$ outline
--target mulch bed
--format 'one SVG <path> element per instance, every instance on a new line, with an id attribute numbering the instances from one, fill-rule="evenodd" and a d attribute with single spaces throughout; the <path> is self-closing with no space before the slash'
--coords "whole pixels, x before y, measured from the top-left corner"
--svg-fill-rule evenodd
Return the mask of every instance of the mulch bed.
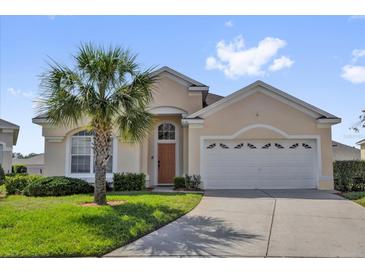
<path id="1" fill-rule="evenodd" d="M 121 205 L 127 203 L 127 201 L 119 200 L 113 200 L 111 201 L 107 201 L 107 205 L 112 206 L 116 206 Z M 79 205 L 86 207 L 91 207 L 95 206 L 96 207 L 101 206 L 99 205 L 94 202 L 84 202 L 86 203 L 82 203 Z"/>

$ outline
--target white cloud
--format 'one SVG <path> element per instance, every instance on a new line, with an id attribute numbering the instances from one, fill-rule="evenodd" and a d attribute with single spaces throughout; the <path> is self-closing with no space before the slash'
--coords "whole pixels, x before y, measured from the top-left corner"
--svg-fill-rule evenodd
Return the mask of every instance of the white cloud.
<path id="1" fill-rule="evenodd" d="M 364 83 L 365 83 L 365 66 L 347 65 L 345 65 L 342 69 L 342 74 L 341 76 L 345 79 L 355 84 Z"/>
<path id="2" fill-rule="evenodd" d="M 27 98 L 31 98 L 33 97 L 33 93 L 31 92 L 25 92 L 18 89 L 10 88 L 8 88 L 8 91 L 11 95 L 16 96 L 22 96 Z"/>
<path id="3" fill-rule="evenodd" d="M 224 72 L 225 75 L 231 78 L 236 78 L 240 76 L 254 76 L 263 75 L 267 72 L 264 67 L 270 62 L 280 49 L 286 46 L 287 42 L 278 38 L 267 37 L 260 41 L 257 46 L 249 48 L 245 48 L 245 43 L 241 34 L 228 43 L 223 40 L 219 41 L 216 46 L 216 57 L 211 56 L 206 59 L 206 69 L 211 70 L 216 69 Z"/>
<path id="4" fill-rule="evenodd" d="M 280 58 L 275 59 L 271 65 L 269 66 L 268 70 L 271 71 L 276 71 L 280 70 L 284 68 L 288 68 L 292 66 L 294 62 L 294 61 L 289 58 L 285 56 L 281 56 Z"/>
<path id="5" fill-rule="evenodd" d="M 352 51 L 353 61 L 356 62 L 357 60 L 358 59 L 365 56 L 365 49 L 356 49 Z"/>
<path id="6" fill-rule="evenodd" d="M 228 21 L 226 21 L 224 25 L 227 27 L 233 27 L 234 25 L 232 21 L 230 20 Z"/>

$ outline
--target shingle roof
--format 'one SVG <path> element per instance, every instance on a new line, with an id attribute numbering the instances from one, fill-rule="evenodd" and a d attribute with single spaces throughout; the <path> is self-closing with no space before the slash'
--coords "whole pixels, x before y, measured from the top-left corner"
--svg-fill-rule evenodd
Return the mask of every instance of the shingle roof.
<path id="1" fill-rule="evenodd" d="M 208 106 L 218 101 L 223 98 L 225 97 L 223 96 L 212 93 L 208 93 L 206 98 L 205 99 L 206 103 Z"/>

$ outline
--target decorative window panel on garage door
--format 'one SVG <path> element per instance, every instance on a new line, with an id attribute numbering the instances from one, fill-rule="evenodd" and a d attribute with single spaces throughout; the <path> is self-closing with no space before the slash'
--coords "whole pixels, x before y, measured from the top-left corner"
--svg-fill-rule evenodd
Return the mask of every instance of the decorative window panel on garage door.
<path id="1" fill-rule="evenodd" d="M 316 140 L 308 139 L 282 140 L 277 139 L 273 140 L 208 140 L 203 143 L 202 154 L 202 174 L 206 189 L 257 189 L 316 188 L 318 179 L 318 165 Z"/>

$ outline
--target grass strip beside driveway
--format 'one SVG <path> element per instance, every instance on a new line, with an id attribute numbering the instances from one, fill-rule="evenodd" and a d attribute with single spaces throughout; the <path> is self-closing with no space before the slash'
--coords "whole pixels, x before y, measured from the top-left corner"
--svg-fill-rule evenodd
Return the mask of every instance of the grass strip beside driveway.
<path id="1" fill-rule="evenodd" d="M 202 194 L 168 193 L 135 192 L 133 193 L 109 193 L 107 198 L 114 201 L 123 200 L 124 204 L 113 206 L 80 206 L 86 202 L 92 202 L 93 198 L 91 195 L 78 195 L 59 197 L 29 197 L 12 195 L 0 200 L 0 257 L 60 257 L 101 256 L 146 234 L 168 223 L 185 214 L 195 207 L 201 200 Z"/>
<path id="2" fill-rule="evenodd" d="M 365 207 L 365 192 L 350 192 L 346 193 L 341 194 L 346 198 L 352 200 L 357 203 Z"/>

